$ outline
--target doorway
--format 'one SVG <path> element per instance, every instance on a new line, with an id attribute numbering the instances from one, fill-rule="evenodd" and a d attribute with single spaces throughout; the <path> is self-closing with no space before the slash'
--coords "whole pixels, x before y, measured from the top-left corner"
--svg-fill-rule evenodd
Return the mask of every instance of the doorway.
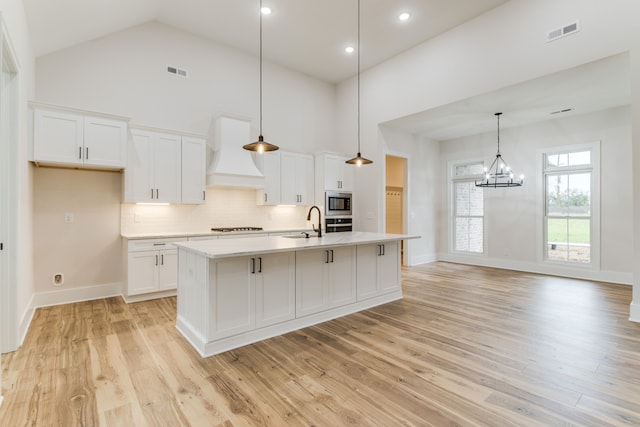
<path id="1" fill-rule="evenodd" d="M 389 155 L 386 156 L 385 197 L 385 233 L 402 234 L 406 233 L 405 219 L 406 205 L 406 158 Z M 401 240 L 401 260 L 403 265 L 406 265 L 405 258 L 405 250 L 404 246 L 405 242 Z"/>

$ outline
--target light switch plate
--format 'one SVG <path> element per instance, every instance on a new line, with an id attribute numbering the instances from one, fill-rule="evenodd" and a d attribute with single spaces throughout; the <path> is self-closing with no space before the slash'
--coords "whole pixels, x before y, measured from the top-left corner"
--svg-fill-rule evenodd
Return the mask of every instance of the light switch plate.
<path id="1" fill-rule="evenodd" d="M 64 214 L 64 221 L 66 224 L 70 224 L 74 222 L 74 214 L 69 212 L 68 212 Z"/>

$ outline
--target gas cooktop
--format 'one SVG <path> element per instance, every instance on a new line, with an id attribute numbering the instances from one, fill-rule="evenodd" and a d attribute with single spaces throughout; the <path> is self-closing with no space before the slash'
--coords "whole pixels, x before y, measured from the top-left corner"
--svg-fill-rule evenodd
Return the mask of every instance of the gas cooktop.
<path id="1" fill-rule="evenodd" d="M 261 227 L 221 227 L 219 228 L 211 228 L 211 231 L 216 232 L 229 232 L 248 231 L 261 231 L 264 229 Z"/>

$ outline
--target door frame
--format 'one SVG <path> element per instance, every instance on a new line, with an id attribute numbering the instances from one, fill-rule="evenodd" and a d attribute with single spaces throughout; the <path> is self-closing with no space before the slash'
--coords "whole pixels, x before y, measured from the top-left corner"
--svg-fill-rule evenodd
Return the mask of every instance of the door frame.
<path id="1" fill-rule="evenodd" d="M 1 12 L 0 15 L 0 63 L 2 67 L 0 75 L 0 123 L 2 123 L 0 134 L 0 240 L 3 244 L 3 249 L 0 253 L 0 353 L 12 351 L 18 348 L 17 295 L 17 240 L 18 218 L 18 145 L 19 109 L 19 64 Z"/>
<path id="2" fill-rule="evenodd" d="M 398 152 L 392 150 L 386 152 L 384 156 L 383 168 L 382 203 L 381 227 L 386 230 L 386 178 L 387 174 L 386 163 L 386 159 L 388 156 L 402 159 L 404 164 L 403 177 L 402 226 L 404 234 L 409 234 L 409 218 L 410 194 L 409 167 L 410 169 L 410 158 L 407 154 Z M 407 240 L 403 247 L 403 255 L 401 261 L 401 265 L 411 265 L 410 262 L 411 259 L 410 254 L 411 248 L 410 241 Z"/>

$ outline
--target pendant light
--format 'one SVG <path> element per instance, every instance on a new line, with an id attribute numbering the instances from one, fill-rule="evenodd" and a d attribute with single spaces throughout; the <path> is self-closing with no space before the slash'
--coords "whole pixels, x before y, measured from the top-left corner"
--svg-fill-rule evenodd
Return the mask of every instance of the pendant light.
<path id="1" fill-rule="evenodd" d="M 262 30 L 262 17 L 263 13 L 262 0 L 260 0 L 260 22 L 259 31 L 260 35 L 259 42 L 260 43 L 259 50 L 259 62 L 260 64 L 259 71 L 259 134 L 258 141 L 247 144 L 243 146 L 243 149 L 260 153 L 268 151 L 275 151 L 279 149 L 279 147 L 264 141 L 264 138 L 262 134 L 262 85 L 263 63 Z"/>
<path id="2" fill-rule="evenodd" d="M 374 162 L 361 156 L 360 147 L 360 0 L 358 0 L 357 3 L 358 12 L 357 25 L 357 139 L 358 147 L 357 156 L 353 158 L 346 161 L 345 163 L 350 164 L 354 164 L 359 167 L 364 164 L 370 164 Z"/>
<path id="3" fill-rule="evenodd" d="M 502 187 L 518 187 L 523 185 L 524 175 L 520 175 L 518 179 L 514 181 L 514 172 L 508 165 L 501 155 L 500 150 L 500 117 L 503 113 L 499 112 L 494 114 L 497 118 L 497 153 L 495 159 L 489 168 L 484 168 L 484 178 L 480 181 L 475 181 L 475 187 L 491 187 L 495 188 Z"/>

